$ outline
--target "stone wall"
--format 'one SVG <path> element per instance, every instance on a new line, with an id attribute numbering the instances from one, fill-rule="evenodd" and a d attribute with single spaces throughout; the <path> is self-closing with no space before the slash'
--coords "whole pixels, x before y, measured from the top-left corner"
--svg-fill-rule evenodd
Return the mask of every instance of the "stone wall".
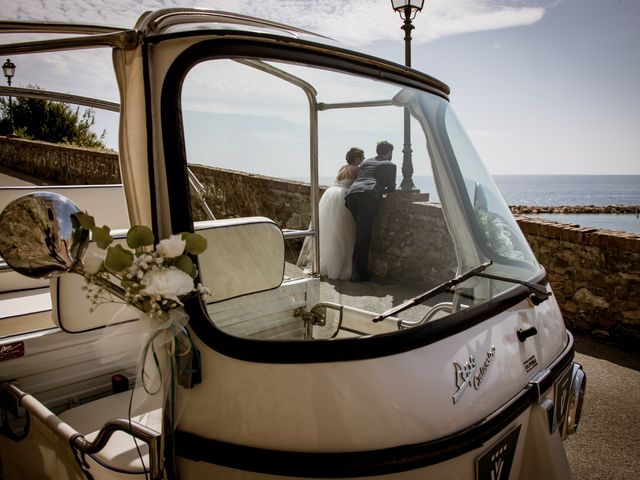
<path id="1" fill-rule="evenodd" d="M 414 194 L 402 192 L 395 192 L 387 195 L 381 206 L 374 225 L 370 256 L 370 262 L 373 273 L 383 278 L 398 279 L 411 283 L 416 283 L 427 289 L 452 278 L 456 272 L 455 250 L 440 205 L 427 202 L 424 194 Z"/>
<path id="2" fill-rule="evenodd" d="M 600 336 L 637 344 L 640 339 L 640 235 L 636 234 L 592 228 L 584 228 L 574 225 L 518 215 L 517 219 L 540 263 L 544 266 L 565 319 L 570 328 L 583 331 L 590 331 Z"/>
<path id="3" fill-rule="evenodd" d="M 119 162 L 117 153 L 57 144 L 53 145 L 46 142 L 26 140 L 19 138 L 12 138 L 0 137 L 0 165 L 28 176 L 45 179 L 50 184 L 80 185 L 85 184 L 120 184 Z"/>
<path id="4" fill-rule="evenodd" d="M 516 215 L 517 220 L 539 261 L 545 268 L 568 327 L 574 330 L 594 332 L 598 336 L 631 343 L 640 341 L 640 235 L 590 228 Z M 371 249 L 372 270 L 379 276 L 420 282 L 429 287 L 450 278 L 455 272 L 453 248 L 439 205 L 429 203 L 420 195 L 396 192 L 387 196 L 375 223 Z M 283 228 L 304 229 L 309 223 L 309 187 L 307 183 L 281 180 L 258 175 L 248 175 L 226 170 L 195 166 L 191 168 L 205 186 L 207 202 L 217 217 L 263 215 L 273 219 Z M 299 244 L 289 244 L 289 260 L 296 258 Z M 204 219 L 203 213 L 194 202 L 194 209 Z"/>
<path id="5" fill-rule="evenodd" d="M 450 278 L 455 272 L 453 244 L 445 226 L 440 205 L 426 203 L 426 196 L 396 192 L 388 195 L 377 217 L 372 237 L 371 256 L 373 272 L 380 277 L 397 278 L 430 286 Z M 282 180 L 258 175 L 243 174 L 235 171 L 192 165 L 191 169 L 205 188 L 204 196 L 215 217 L 222 218 L 258 215 L 272 218 L 281 228 L 306 229 L 310 222 L 310 188 L 308 183 Z M 302 240 L 288 242 L 287 256 L 289 260 L 296 260 Z M 204 211 L 192 196 L 192 207 L 197 219 L 205 219 Z M 412 225 L 408 235 L 406 225 Z M 326 187 L 321 187 L 322 194 Z"/>
<path id="6" fill-rule="evenodd" d="M 598 335 L 637 344 L 640 339 L 640 235 L 587 228 L 517 215 L 518 223 L 528 239 L 537 257 L 546 270 L 568 326 L 575 330 L 591 331 Z M 453 274 L 455 267 L 451 262 L 453 245 L 446 230 L 440 206 L 426 202 L 423 196 L 397 192 L 389 195 L 379 213 L 372 243 L 372 268 L 377 275 L 391 278 L 400 276 L 429 285 L 443 281 Z M 217 218 L 261 215 L 271 218 L 284 228 L 305 229 L 310 219 L 309 184 L 192 165 L 192 170 L 204 185 L 207 202 Z M 47 143 L 0 137 L 0 166 L 57 183 L 90 184 L 119 183 L 117 154 L 66 146 L 53 146 Z M 295 260 L 301 241 L 288 242 L 287 259 Z M 193 206 L 196 218 L 205 219 L 204 212 L 194 199 Z"/>

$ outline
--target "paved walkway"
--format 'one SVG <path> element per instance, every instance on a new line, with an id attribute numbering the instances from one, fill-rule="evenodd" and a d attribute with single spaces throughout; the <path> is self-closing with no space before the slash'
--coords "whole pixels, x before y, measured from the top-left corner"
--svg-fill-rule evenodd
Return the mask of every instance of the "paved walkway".
<path id="1" fill-rule="evenodd" d="M 587 385 L 582 417 L 578 433 L 564 442 L 575 480 L 634 480 L 640 477 L 640 351 L 625 351 L 615 347 L 603 345 L 587 337 L 576 336 L 576 361 L 582 364 L 587 374 Z"/>
<path id="2" fill-rule="evenodd" d="M 17 172 L 0 165 L 0 186 L 24 186 L 35 185 L 42 184 L 35 177 L 31 177 L 28 175 Z"/>

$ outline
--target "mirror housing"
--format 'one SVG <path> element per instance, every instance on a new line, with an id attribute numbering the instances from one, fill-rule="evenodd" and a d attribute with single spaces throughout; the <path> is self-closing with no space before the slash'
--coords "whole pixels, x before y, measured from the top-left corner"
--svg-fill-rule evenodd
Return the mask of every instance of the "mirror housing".
<path id="1" fill-rule="evenodd" d="M 77 205 L 64 196 L 50 192 L 36 192 L 22 196 L 9 203 L 0 215 L 0 254 L 6 263 L 17 272 L 33 278 L 49 278 L 73 270 L 80 261 L 88 245 L 90 237 L 89 231 L 81 227 L 73 215 L 81 211 Z"/>

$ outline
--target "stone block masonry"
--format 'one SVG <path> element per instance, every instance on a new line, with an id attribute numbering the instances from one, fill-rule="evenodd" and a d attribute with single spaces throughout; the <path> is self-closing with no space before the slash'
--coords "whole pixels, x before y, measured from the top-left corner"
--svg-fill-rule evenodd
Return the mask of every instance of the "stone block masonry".
<path id="1" fill-rule="evenodd" d="M 640 235 L 592 228 L 587 228 L 516 214 L 516 218 L 539 261 L 544 266 L 568 327 L 573 330 L 589 331 L 599 336 L 622 341 L 637 346 L 640 341 Z M 399 277 L 422 284 L 427 288 L 450 278 L 455 272 L 453 244 L 448 234 L 439 205 L 428 203 L 423 196 L 398 192 L 388 196 L 378 216 L 372 241 L 372 268 L 378 276 L 390 278 Z M 308 227 L 310 216 L 309 184 L 195 165 L 190 168 L 204 185 L 207 203 L 217 218 L 261 215 L 271 218 L 283 228 L 302 229 Z M 54 183 L 79 184 L 111 184 L 120 182 L 117 154 L 67 146 L 62 146 L 13 138 L 7 139 L 0 137 L 0 166 Z M 287 260 L 295 261 L 302 241 L 289 241 L 287 245 Z M 205 219 L 204 212 L 192 195 L 192 207 L 195 219 Z M 515 213 L 528 211 L 523 206 Z"/>
<path id="2" fill-rule="evenodd" d="M 574 330 L 590 331 L 599 336 L 610 338 L 637 345 L 640 341 L 640 235 L 636 234 L 592 228 L 584 228 L 574 225 L 517 215 L 516 219 L 540 262 L 547 271 L 549 279 L 568 326 Z"/>
<path id="3" fill-rule="evenodd" d="M 50 184 L 75 185 L 100 184 L 121 184 L 118 153 L 84 148 L 68 145 L 52 144 L 45 142 L 13 138 L 0 137 L 0 165 L 8 169 L 16 171 L 31 177 L 41 178 Z"/>
<path id="4" fill-rule="evenodd" d="M 640 235 L 629 233 L 590 228 L 516 215 L 516 219 L 540 263 L 544 266 L 568 327 L 574 330 L 594 332 L 598 336 L 635 344 L 640 343 Z M 427 288 L 449 279 L 455 274 L 453 244 L 446 228 L 440 206 L 427 202 L 419 195 L 396 192 L 387 196 L 376 220 L 371 247 L 372 270 L 380 277 L 397 278 L 422 283 Z M 309 184 L 194 165 L 192 169 L 205 186 L 207 200 L 215 215 L 221 218 L 229 216 L 263 215 L 273 219 L 283 228 L 303 229 L 310 223 Z M 289 260 L 296 260 L 297 249 L 290 247 Z M 194 202 L 193 207 L 196 213 L 200 209 Z"/>

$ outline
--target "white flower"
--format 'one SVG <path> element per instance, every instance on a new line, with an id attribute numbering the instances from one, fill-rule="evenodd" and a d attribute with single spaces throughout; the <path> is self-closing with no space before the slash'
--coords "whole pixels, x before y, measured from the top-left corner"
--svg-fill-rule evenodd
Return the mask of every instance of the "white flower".
<path id="1" fill-rule="evenodd" d="M 83 259 L 83 270 L 90 275 L 95 275 L 99 271 L 102 266 L 104 259 L 102 256 L 94 252 L 89 252 Z"/>
<path id="2" fill-rule="evenodd" d="M 186 245 L 186 241 L 182 239 L 180 235 L 171 235 L 170 237 L 159 242 L 156 248 L 157 253 L 161 256 L 165 258 L 174 258 L 179 256 L 183 254 Z"/>
<path id="3" fill-rule="evenodd" d="M 175 267 L 170 267 L 166 269 L 153 270 L 147 273 L 141 281 L 146 286 L 139 292 L 143 295 L 168 298 L 182 305 L 178 297 L 194 291 L 194 283 L 192 278 L 187 274 L 181 270 Z"/>

